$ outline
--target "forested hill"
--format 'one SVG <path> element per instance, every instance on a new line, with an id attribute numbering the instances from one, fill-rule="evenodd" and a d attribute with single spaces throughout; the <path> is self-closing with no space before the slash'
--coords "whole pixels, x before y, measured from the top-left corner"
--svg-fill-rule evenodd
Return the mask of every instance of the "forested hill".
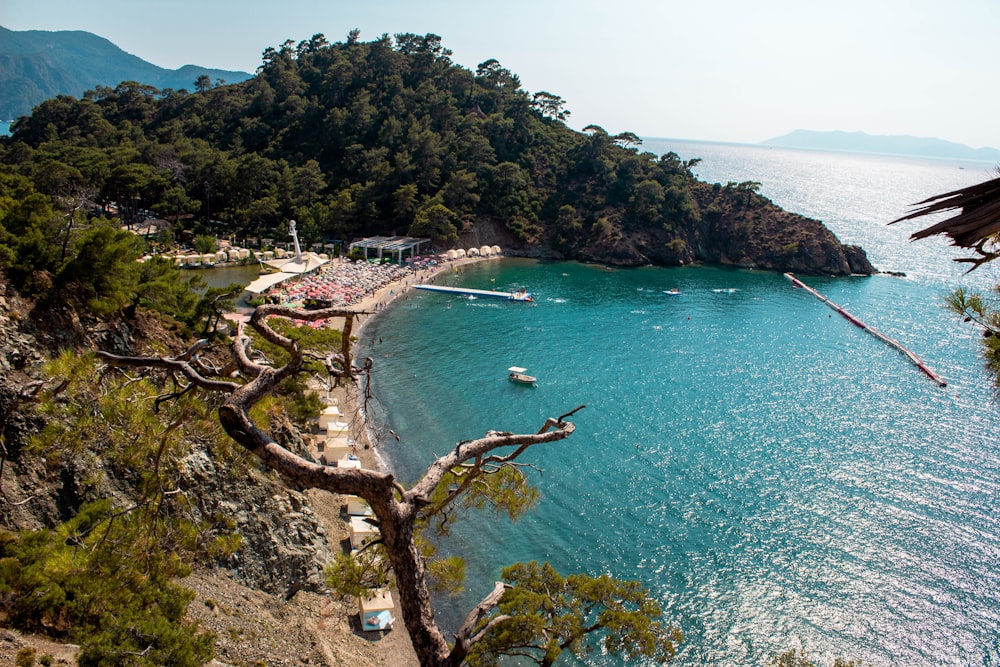
<path id="1" fill-rule="evenodd" d="M 162 89 L 167 88 L 193 90 L 199 77 L 208 76 L 210 81 L 223 80 L 233 83 L 248 79 L 251 75 L 244 72 L 227 71 L 189 65 L 173 70 L 156 66 L 122 50 L 106 39 L 85 31 L 13 31 L 0 26 L 0 120 L 14 119 L 30 113 L 37 104 L 61 94 L 77 96 L 99 86 L 113 87 L 123 81 L 136 81 Z"/>
<path id="2" fill-rule="evenodd" d="M 130 83 L 89 92 L 81 99 L 62 97 L 42 103 L 32 116 L 19 121 L 3 144 L 3 161 L 23 174 L 36 176 L 34 187 L 52 195 L 86 192 L 95 211 L 117 210 L 127 223 L 146 210 L 187 223 L 197 233 L 284 237 L 288 219 L 295 219 L 305 242 L 383 234 L 430 236 L 443 248 L 464 236 L 531 255 L 599 261 L 622 265 L 675 265 L 697 261 L 827 274 L 869 273 L 873 270 L 861 250 L 842 246 L 822 224 L 783 211 L 758 194 L 759 183 L 705 184 L 694 179 L 690 163 L 671 153 L 661 156 L 639 151 L 641 140 L 631 132 L 612 135 L 593 124 L 578 133 L 565 126 L 566 103 L 556 94 L 523 90 L 517 75 L 491 59 L 471 70 L 455 64 L 437 35 L 402 34 L 362 43 L 355 30 L 344 42 L 330 43 L 322 36 L 265 50 L 259 74 L 244 82 L 185 93 Z"/>

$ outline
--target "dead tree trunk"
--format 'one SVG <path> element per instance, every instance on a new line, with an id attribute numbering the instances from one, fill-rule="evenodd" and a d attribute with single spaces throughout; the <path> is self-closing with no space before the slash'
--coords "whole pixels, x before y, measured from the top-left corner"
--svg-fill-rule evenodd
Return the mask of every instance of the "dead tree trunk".
<path id="1" fill-rule="evenodd" d="M 257 309 L 248 323 L 266 339 L 288 351 L 291 361 L 277 368 L 253 362 L 248 353 L 250 340 L 239 331 L 230 349 L 245 383 L 204 376 L 205 368 L 196 358 L 200 343 L 180 357 L 125 357 L 99 351 L 98 355 L 110 365 L 165 369 L 208 391 L 218 391 L 228 395 L 219 409 L 220 422 L 227 434 L 270 467 L 297 485 L 363 497 L 370 505 L 376 518 L 384 547 L 395 576 L 403 620 L 421 664 L 425 667 L 459 666 L 482 631 L 476 626 L 498 601 L 503 589 L 500 584 L 472 611 L 457 634 L 454 646 L 450 646 L 434 620 L 424 563 L 415 540 L 416 524 L 426 513 L 441 509 L 441 505 L 431 507 L 431 495 L 450 473 L 460 472 L 464 480 L 471 480 L 510 464 L 533 445 L 561 440 L 571 435 L 575 426 L 564 419 L 577 410 L 557 418 L 550 418 L 536 434 L 517 434 L 490 431 L 483 438 L 462 442 L 449 453 L 432 462 L 421 479 L 408 491 L 398 484 L 392 475 L 383 471 L 330 467 L 312 463 L 285 449 L 252 421 L 248 413 L 255 404 L 273 391 L 280 381 L 300 371 L 303 356 L 297 342 L 278 333 L 266 323 L 271 315 L 310 321 L 342 316 L 345 322 L 340 373 L 348 378 L 361 371 L 350 364 L 350 326 L 356 313 L 332 308 L 314 311 L 294 310 L 268 304 Z M 466 487 L 461 485 L 447 497 L 450 504 Z M 496 451 L 513 447 L 503 455 Z"/>

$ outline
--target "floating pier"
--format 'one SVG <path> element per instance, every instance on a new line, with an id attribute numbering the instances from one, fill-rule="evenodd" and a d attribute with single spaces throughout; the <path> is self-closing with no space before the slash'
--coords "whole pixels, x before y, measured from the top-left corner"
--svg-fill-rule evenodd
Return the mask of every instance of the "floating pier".
<path id="1" fill-rule="evenodd" d="M 427 284 L 420 284 L 415 286 L 416 289 L 461 295 L 481 297 L 499 298 L 511 301 L 530 302 L 534 302 L 531 294 L 523 290 L 518 291 L 504 292 L 466 288 L 442 286 Z"/>
<path id="2" fill-rule="evenodd" d="M 945 380 L 934 372 L 918 357 L 899 342 L 885 335 L 869 326 L 830 300 L 789 273 L 783 275 L 792 282 L 793 286 L 803 289 L 837 312 L 850 322 L 900 352 L 912 363 L 932 380 L 941 387 L 948 385 Z"/>

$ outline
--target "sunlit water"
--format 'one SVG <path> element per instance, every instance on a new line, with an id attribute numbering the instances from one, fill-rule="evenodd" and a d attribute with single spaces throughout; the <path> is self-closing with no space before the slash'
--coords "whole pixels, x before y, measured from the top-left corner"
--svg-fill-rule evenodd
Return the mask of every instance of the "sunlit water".
<path id="1" fill-rule="evenodd" d="M 900 229 L 885 224 L 922 198 L 987 178 L 990 165 L 872 157 L 706 144 L 649 145 L 645 148 L 705 159 L 695 170 L 707 181 L 760 181 L 763 193 L 789 209 L 822 219 L 846 242 L 863 244 L 878 268 L 907 272 L 907 277 L 809 278 L 807 282 L 875 328 L 907 345 L 950 384 L 940 389 L 898 353 L 850 324 L 775 273 L 707 268 L 613 270 L 580 264 L 501 260 L 474 265 L 444 280 L 478 288 L 527 286 L 536 296 L 535 306 L 414 291 L 368 325 L 363 338 L 376 362 L 375 390 L 399 439 L 384 439 L 383 453 L 403 480 L 412 481 L 436 455 L 487 430 L 536 431 L 546 419 L 585 403 L 569 440 L 535 448 L 523 459 L 544 472 L 534 476 L 544 495 L 536 509 L 516 524 L 485 515 L 463 521 L 444 547 L 467 558 L 469 592 L 457 600 L 437 600 L 442 625 L 453 628 L 510 562 L 545 559 L 564 572 L 605 573 L 642 580 L 685 636 L 676 665 L 760 665 L 772 654 L 799 646 L 822 662 L 840 656 L 880 665 L 994 665 L 1000 663 L 1000 524 L 995 513 L 1000 473 L 995 437 L 1000 412 L 979 354 L 978 335 L 942 307 L 943 297 L 960 284 L 983 287 L 995 278 L 987 272 L 965 277 L 945 243 L 907 241 L 916 224 Z M 538 387 L 516 386 L 505 379 L 509 365 L 522 365 L 539 378 Z M 587 664 L 618 664 L 597 654 Z"/>

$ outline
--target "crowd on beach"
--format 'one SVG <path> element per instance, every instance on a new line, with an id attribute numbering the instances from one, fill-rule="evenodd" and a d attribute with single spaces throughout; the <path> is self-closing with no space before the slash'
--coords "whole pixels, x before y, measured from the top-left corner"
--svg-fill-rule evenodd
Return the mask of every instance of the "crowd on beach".
<path id="1" fill-rule="evenodd" d="M 413 276 L 419 276 L 425 272 L 434 271 L 444 261 L 443 256 L 434 255 L 415 258 L 402 264 L 380 263 L 362 260 L 335 259 L 316 271 L 274 286 L 264 295 L 267 301 L 290 304 L 316 302 L 331 306 L 345 306 L 357 304 L 366 297 L 374 295 L 378 290 L 395 282 L 406 281 Z"/>

